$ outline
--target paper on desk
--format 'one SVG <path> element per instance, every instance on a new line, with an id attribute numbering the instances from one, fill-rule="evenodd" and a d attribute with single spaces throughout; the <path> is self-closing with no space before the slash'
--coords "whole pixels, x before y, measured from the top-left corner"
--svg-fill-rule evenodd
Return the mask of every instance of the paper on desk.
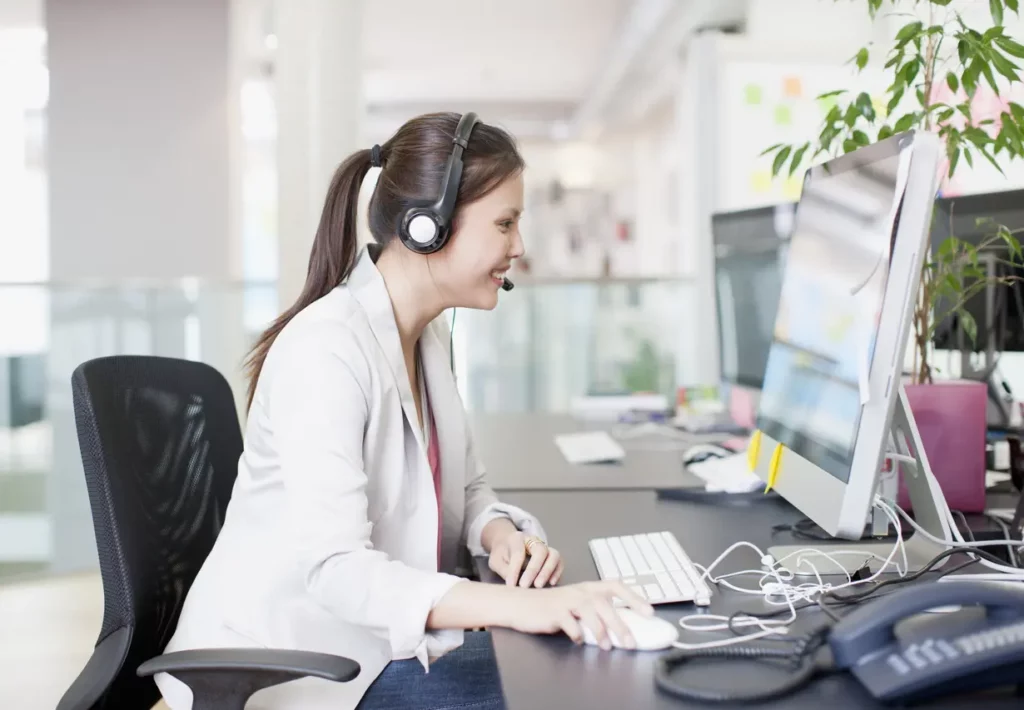
<path id="1" fill-rule="evenodd" d="M 554 441 L 567 461 L 573 464 L 597 463 L 619 461 L 625 458 L 625 452 L 621 445 L 616 441 L 605 431 L 588 431 L 554 436 Z"/>

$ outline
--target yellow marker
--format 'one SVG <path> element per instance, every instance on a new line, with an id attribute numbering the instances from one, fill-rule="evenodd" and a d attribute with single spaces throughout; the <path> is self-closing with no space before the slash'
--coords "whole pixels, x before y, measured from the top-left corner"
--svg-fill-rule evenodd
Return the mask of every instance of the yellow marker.
<path id="1" fill-rule="evenodd" d="M 752 434 L 748 446 L 748 462 L 750 471 L 753 472 L 756 468 L 761 440 L 761 434 L 760 430 L 755 430 Z"/>
<path id="2" fill-rule="evenodd" d="M 782 444 L 777 444 L 770 461 L 768 482 L 765 489 L 764 493 L 768 493 L 774 486 L 778 475 L 783 449 Z"/>

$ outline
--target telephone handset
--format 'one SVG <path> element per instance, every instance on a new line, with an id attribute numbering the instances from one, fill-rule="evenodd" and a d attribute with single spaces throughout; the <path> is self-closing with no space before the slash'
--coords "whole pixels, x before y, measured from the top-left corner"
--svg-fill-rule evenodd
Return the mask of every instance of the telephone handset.
<path id="1" fill-rule="evenodd" d="M 948 581 L 914 585 L 857 609 L 836 624 L 828 637 L 836 668 L 849 670 L 878 700 L 908 702 L 942 694 L 1024 683 L 1024 585 L 1017 583 Z M 985 607 L 985 616 L 968 626 L 943 623 L 945 629 L 907 643 L 897 639 L 893 627 L 902 620 L 929 610 L 952 605 Z"/>

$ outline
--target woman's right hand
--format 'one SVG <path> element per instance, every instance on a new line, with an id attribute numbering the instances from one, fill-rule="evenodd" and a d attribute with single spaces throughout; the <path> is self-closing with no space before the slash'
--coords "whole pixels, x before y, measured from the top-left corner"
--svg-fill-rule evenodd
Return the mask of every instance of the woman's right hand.
<path id="1" fill-rule="evenodd" d="M 635 648 L 635 641 L 613 605 L 613 598 L 617 597 L 629 607 L 642 615 L 651 616 L 654 612 L 653 607 L 619 581 L 606 580 L 597 582 L 586 582 L 553 588 L 523 590 L 518 603 L 511 605 L 509 627 L 527 633 L 556 633 L 563 630 L 575 643 L 582 643 L 583 637 L 581 623 L 592 631 L 600 647 L 606 650 L 612 648 L 608 633 L 612 632 L 620 642 L 629 648 Z"/>

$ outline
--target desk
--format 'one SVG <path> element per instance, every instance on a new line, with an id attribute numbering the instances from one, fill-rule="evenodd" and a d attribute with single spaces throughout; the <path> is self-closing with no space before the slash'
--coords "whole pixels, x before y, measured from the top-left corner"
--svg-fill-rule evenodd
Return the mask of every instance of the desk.
<path id="1" fill-rule="evenodd" d="M 473 417 L 471 422 L 476 456 L 487 467 L 489 484 L 497 491 L 578 490 L 648 490 L 703 485 L 699 478 L 685 472 L 681 460 L 687 441 L 677 441 L 675 450 L 654 450 L 656 446 L 665 446 L 676 440 L 665 437 L 648 437 L 622 443 L 627 452 L 624 461 L 617 463 L 578 465 L 568 463 L 554 442 L 554 435 L 590 429 L 608 429 L 613 423 L 579 420 L 567 415 L 536 413 L 521 414 L 482 414 Z M 693 443 L 708 441 L 708 437 L 693 436 Z"/>
<path id="2" fill-rule="evenodd" d="M 566 561 L 563 584 L 597 579 L 586 542 L 593 537 L 665 530 L 673 531 L 696 563 L 708 564 L 736 540 L 746 539 L 764 548 L 771 542 L 771 525 L 798 520 L 800 514 L 781 500 L 722 506 L 657 500 L 654 491 L 596 492 L 598 491 L 508 493 L 502 498 L 537 515 Z M 532 636 L 497 628 L 492 635 L 508 710 L 617 708 L 675 710 L 707 706 L 684 703 L 656 690 L 652 676 L 657 652 L 602 651 L 596 647 L 577 647 L 564 636 Z M 753 707 L 846 710 L 881 707 L 850 675 L 838 674 L 815 680 L 810 686 L 787 698 Z M 715 590 L 711 611 L 728 614 L 739 609 L 755 611 L 766 607 L 755 597 Z M 724 664 L 706 674 L 710 681 L 728 687 L 738 682 L 736 668 Z M 759 566 L 756 555 L 735 553 L 723 564 L 722 572 Z M 1021 697 L 984 695 L 985 710 L 1021 707 Z M 690 605 L 661 605 L 658 614 L 675 622 L 695 608 Z M 978 698 L 931 702 L 923 707 L 954 708 L 978 708 Z M 739 683 L 758 683 L 759 667 L 745 663 Z M 817 612 L 802 611 L 795 632 L 821 618 Z M 481 579 L 495 581 L 484 561 L 477 561 Z"/>

